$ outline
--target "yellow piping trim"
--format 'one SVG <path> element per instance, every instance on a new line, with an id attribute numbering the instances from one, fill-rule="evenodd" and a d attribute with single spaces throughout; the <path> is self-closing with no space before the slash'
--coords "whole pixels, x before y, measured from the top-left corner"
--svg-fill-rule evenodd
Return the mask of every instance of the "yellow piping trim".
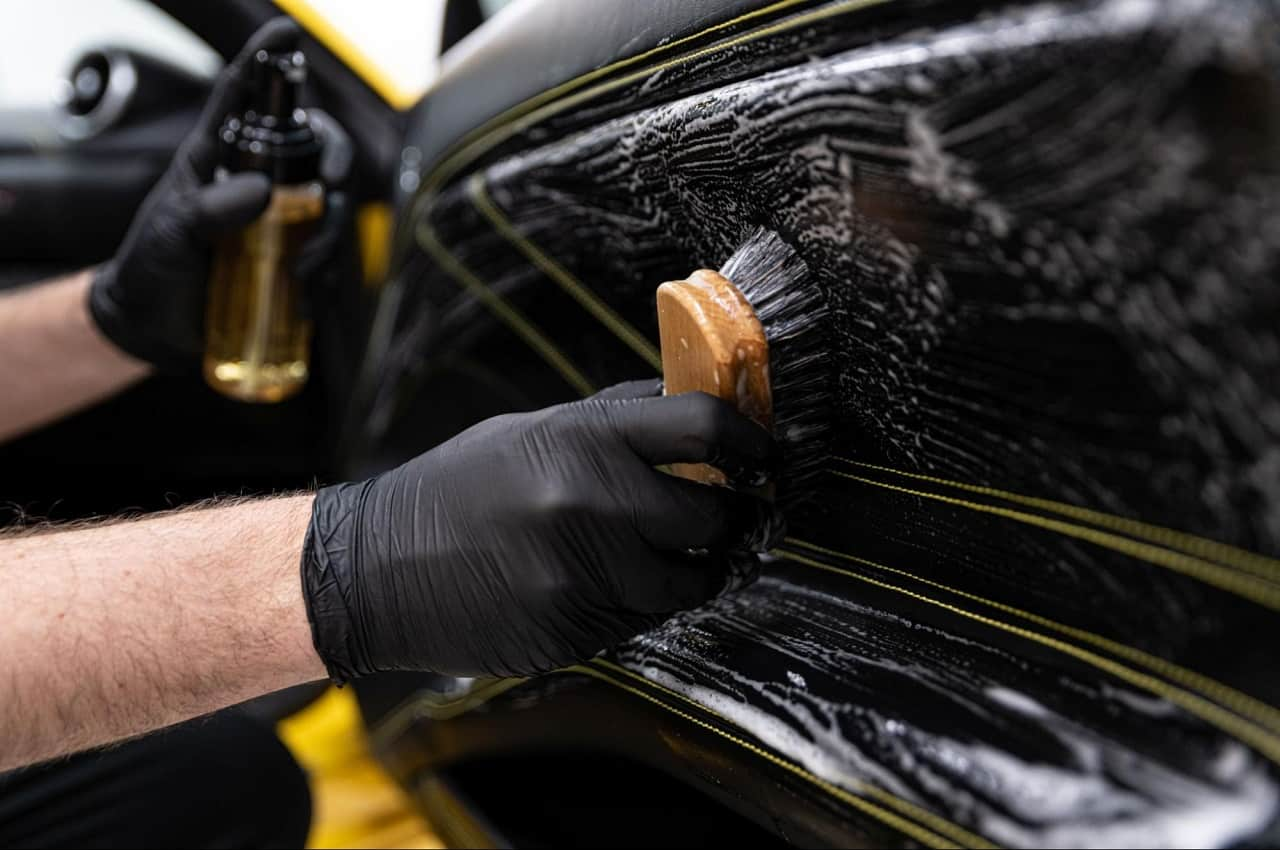
<path id="1" fill-rule="evenodd" d="M 985 605 L 1079 640 L 1089 643 L 1110 653 L 1147 668 L 1170 680 L 1194 690 L 1274 732 L 1280 733 L 1280 711 L 1268 704 L 1215 680 L 1130 646 L 1088 631 L 1066 625 L 1015 607 L 933 581 L 912 573 L 789 536 L 783 542 L 815 552 L 902 576 L 912 580 Z"/>
<path id="2" fill-rule="evenodd" d="M 450 719 L 473 710 L 520 684 L 527 682 L 528 678 L 501 678 L 484 681 L 459 698 L 442 702 L 433 695 L 414 694 L 396 705 L 374 729 L 370 729 L 370 739 L 377 749 L 389 747 L 395 739 L 407 732 L 417 720 L 424 718 L 434 721 Z"/>
<path id="3" fill-rule="evenodd" d="M 532 263 L 555 282 L 595 319 L 661 374 L 662 364 L 660 352 L 648 339 L 562 266 L 542 251 L 529 239 L 518 232 L 488 194 L 483 173 L 477 172 L 468 180 L 468 191 L 474 206 L 491 224 L 500 235 L 513 245 Z"/>
<path id="4" fill-rule="evenodd" d="M 1275 736 L 1206 699 L 1064 641 L 1000 621 L 864 575 L 817 561 L 793 552 L 775 549 L 775 554 L 806 566 L 849 577 L 886 590 L 892 591 L 979 623 L 1056 650 L 1097 668 L 1127 683 L 1161 697 L 1246 743 L 1274 763 L 1280 764 L 1280 741 Z"/>
<path id="5" fill-rule="evenodd" d="M 674 49 L 710 34 L 756 18 L 813 0 L 782 0 L 706 29 L 604 66 L 564 82 L 531 97 L 509 108 L 470 131 L 452 145 L 441 159 L 441 163 L 476 142 L 481 136 L 562 95 L 572 91 L 592 81 L 622 68 Z M 428 178 L 434 177 L 436 171 L 434 167 Z"/>
<path id="6" fill-rule="evenodd" d="M 1058 501 L 1028 496 L 999 489 L 960 482 L 856 461 L 846 458 L 835 458 L 846 464 L 946 486 L 982 495 L 989 496 L 1055 513 L 1115 531 L 1196 556 L 1221 562 L 1260 577 L 1275 580 L 1280 578 L 1280 560 L 1261 555 L 1227 544 L 1144 522 Z"/>
<path id="7" fill-rule="evenodd" d="M 923 821 L 935 821 L 934 828 L 960 842 L 961 847 L 967 842 L 974 847 L 991 848 L 996 846 L 933 813 L 867 783 L 861 783 L 866 793 L 876 796 L 888 804 Z M 383 748 L 407 730 L 416 719 L 425 716 L 431 719 L 443 719 L 430 699 L 415 698 L 402 705 L 371 736 Z M 783 767 L 782 760 L 762 749 L 745 742 L 645 694 L 614 681 L 581 664 L 557 672 L 578 672 L 587 674 L 623 688 L 744 747 L 753 753 Z M 445 717 L 451 717 L 485 702 L 516 685 L 523 684 L 527 679 L 495 680 L 494 686 L 486 687 L 481 693 L 469 694 L 457 703 L 461 710 L 455 711 L 451 704 Z M 603 659 L 595 659 L 592 663 L 609 667 L 639 680 L 720 719 L 728 725 L 736 725 L 714 711 L 674 691 Z M 847 793 L 841 794 L 838 787 L 809 773 L 796 764 L 788 770 L 807 779 L 845 802 Z"/>
<path id="8" fill-rule="evenodd" d="M 856 780 L 859 786 L 858 793 L 872 796 L 906 816 L 914 818 L 931 829 L 963 846 L 993 849 L 996 845 L 931 811 L 862 780 Z M 689 697 L 602 657 L 589 662 L 627 676 L 711 715 L 716 717 L 727 725 L 738 726 L 726 717 Z"/>
<path id="9" fill-rule="evenodd" d="M 586 82 L 659 52 L 749 19 L 783 9 L 793 3 L 785 1 L 760 9 L 646 53 L 609 65 L 536 96 L 488 122 L 496 126 L 485 132 L 484 125 L 461 140 L 454 151 L 445 155 L 426 176 L 418 193 L 419 199 L 432 192 L 460 170 L 479 156 L 527 126 L 582 102 L 642 79 L 648 75 L 679 66 L 722 51 L 807 24 L 889 2 L 892 0 L 844 0 L 749 32 L 586 89 L 577 94 L 557 99 Z"/>
<path id="10" fill-rule="evenodd" d="M 1035 526 L 1094 544 L 1197 579 L 1205 583 L 1238 595 L 1270 609 L 1280 610 L 1280 587 L 1251 575 L 1243 575 L 1223 566 L 1181 553 L 1172 551 L 1107 532 L 1070 524 L 1065 522 L 1009 509 L 901 487 L 834 470 L 828 470 L 834 475 L 884 489 L 958 506 Z"/>
<path id="11" fill-rule="evenodd" d="M 932 848 L 956 848 L 960 846 L 924 828 L 809 772 L 800 766 L 666 703 L 654 696 L 621 681 L 591 666 L 580 665 L 568 668 L 563 672 L 578 672 L 606 682 L 656 705 L 697 726 L 713 733 L 818 787 L 832 796 Z"/>
<path id="12" fill-rule="evenodd" d="M 527 319 L 499 294 L 493 290 L 468 269 L 440 242 L 433 229 L 424 222 L 418 231 L 420 244 L 447 273 L 480 299 L 482 303 L 532 348 L 583 396 L 592 394 L 596 390 L 592 384 L 539 328 Z"/>
<path id="13" fill-rule="evenodd" d="M 403 86 L 334 25 L 328 17 L 314 7 L 309 0 L 272 0 L 282 11 L 297 21 L 304 29 L 338 58 L 381 98 L 398 111 L 403 111 L 414 105 L 422 96 L 423 90 L 414 90 Z"/>

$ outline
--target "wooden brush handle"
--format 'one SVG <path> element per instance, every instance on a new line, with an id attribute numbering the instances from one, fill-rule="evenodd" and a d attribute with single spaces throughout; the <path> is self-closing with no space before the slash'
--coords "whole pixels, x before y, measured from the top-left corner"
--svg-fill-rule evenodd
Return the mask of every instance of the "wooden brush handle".
<path id="1" fill-rule="evenodd" d="M 732 403 L 738 410 L 767 429 L 772 429 L 772 403 L 769 373 L 769 351 L 764 329 L 743 294 L 727 279 L 714 270 L 696 270 L 687 280 L 664 283 L 656 290 L 665 394 L 672 395 L 700 390 Z M 676 475 L 705 483 L 725 484 L 724 474 L 706 464 L 675 464 L 672 468 Z"/>

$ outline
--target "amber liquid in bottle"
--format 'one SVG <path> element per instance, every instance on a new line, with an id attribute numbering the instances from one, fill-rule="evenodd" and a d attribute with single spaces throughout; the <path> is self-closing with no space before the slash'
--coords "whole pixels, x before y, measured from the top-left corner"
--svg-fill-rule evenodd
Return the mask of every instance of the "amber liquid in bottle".
<path id="1" fill-rule="evenodd" d="M 209 288 L 204 375 L 209 385 L 220 393 L 242 401 L 274 403 L 300 392 L 308 379 L 311 324 L 303 315 L 301 287 L 291 268 L 301 247 L 324 212 L 324 191 L 319 182 L 274 187 L 270 205 L 250 226 L 223 239 L 216 250 Z"/>

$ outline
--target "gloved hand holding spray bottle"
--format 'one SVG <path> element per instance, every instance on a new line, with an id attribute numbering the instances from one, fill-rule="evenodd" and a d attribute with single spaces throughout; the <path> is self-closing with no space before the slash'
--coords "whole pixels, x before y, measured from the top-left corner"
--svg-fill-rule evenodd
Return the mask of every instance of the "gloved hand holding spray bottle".
<path id="1" fill-rule="evenodd" d="M 353 161 L 353 146 L 341 127 L 321 110 L 297 108 L 307 65 L 297 47 L 301 33 L 294 22 L 282 17 L 266 23 L 218 78 L 200 118 L 141 207 L 116 255 L 96 271 L 89 298 L 90 313 L 104 336 L 126 352 L 168 374 L 188 374 L 202 367 L 209 383 L 222 394 L 245 401 L 276 402 L 299 392 L 309 376 L 311 324 L 303 301 L 317 308 L 336 294 L 321 286 L 351 272 L 340 249 L 350 232 L 350 210 L 345 189 Z"/>

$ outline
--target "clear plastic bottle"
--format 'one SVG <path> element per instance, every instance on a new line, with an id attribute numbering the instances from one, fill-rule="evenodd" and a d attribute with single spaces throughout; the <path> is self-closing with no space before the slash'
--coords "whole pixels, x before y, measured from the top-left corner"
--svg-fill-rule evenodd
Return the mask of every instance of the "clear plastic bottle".
<path id="1" fill-rule="evenodd" d="M 324 212 L 324 188 L 318 179 L 320 142 L 297 103 L 307 66 L 302 52 L 273 53 L 261 50 L 255 57 L 250 107 L 241 115 L 228 117 L 220 132 L 225 156 L 218 175 L 255 170 L 270 176 L 273 186 L 271 201 L 263 214 L 246 228 L 221 239 L 215 253 L 209 287 L 204 374 L 209 385 L 222 394 L 244 401 L 272 403 L 288 398 L 303 389 L 309 374 L 311 325 L 303 310 L 301 284 L 292 272 L 300 250 Z"/>

